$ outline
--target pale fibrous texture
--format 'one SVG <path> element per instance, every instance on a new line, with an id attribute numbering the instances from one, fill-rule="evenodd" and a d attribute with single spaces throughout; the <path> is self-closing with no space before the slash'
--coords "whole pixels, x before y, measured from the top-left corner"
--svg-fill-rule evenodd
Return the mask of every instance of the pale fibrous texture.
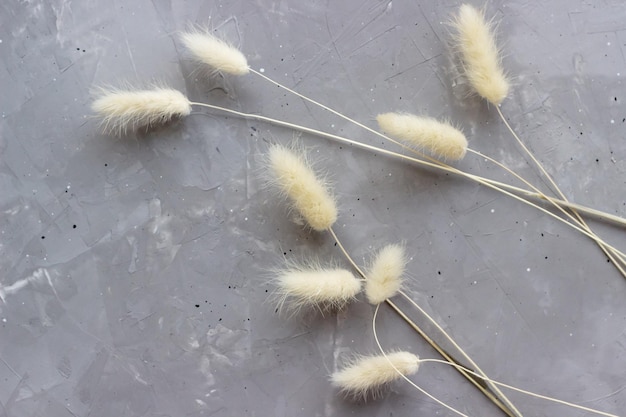
<path id="1" fill-rule="evenodd" d="M 158 87 L 144 90 L 107 88 L 103 87 L 96 91 L 97 96 L 91 107 L 94 112 L 102 119 L 102 124 L 106 132 L 122 134 L 140 127 L 149 127 L 153 125 L 167 122 L 176 117 L 183 117 L 190 114 L 192 108 L 188 98 L 179 91 L 163 87 Z"/>
<path id="2" fill-rule="evenodd" d="M 323 231 L 329 229 L 337 219 L 338 212 L 334 198 L 330 193 L 324 181 L 317 177 L 315 173 L 302 155 L 280 145 L 274 145 L 269 149 L 268 158 L 268 167 L 271 174 L 272 180 L 289 199 L 293 206 L 311 228 L 317 231 Z"/>
<path id="3" fill-rule="evenodd" d="M 449 160 L 460 160 L 465 156 L 468 144 L 465 135 L 459 130 L 447 123 L 439 121 L 433 118 L 413 115 L 404 113 L 386 113 L 377 115 L 377 121 L 382 131 L 391 136 L 419 150 L 425 149 L 437 156 Z"/>
<path id="4" fill-rule="evenodd" d="M 509 88 L 509 82 L 501 66 L 501 61 L 491 24 L 485 20 L 483 12 L 468 4 L 460 6 L 459 12 L 453 23 L 457 33 L 457 46 L 463 61 L 465 73 L 473 89 L 482 97 L 493 104 L 497 105 L 501 103 L 508 94 Z"/>
<path id="5" fill-rule="evenodd" d="M 381 303 L 397 294 L 402 285 L 402 275 L 404 274 L 407 261 L 404 249 L 401 245 L 392 244 L 386 246 L 378 252 L 366 274 L 367 278 L 365 286 L 365 293 L 367 298 L 370 303 L 376 305 Z"/>
<path id="6" fill-rule="evenodd" d="M 314 307 L 322 311 L 342 308 L 347 303 L 354 299 L 361 290 L 361 281 L 354 276 L 351 272 L 344 269 L 331 267 L 323 267 L 316 263 L 306 265 L 291 264 L 286 269 L 279 271 L 275 280 L 277 286 L 276 295 L 278 299 L 278 309 L 295 313 L 306 307 Z"/>
<path id="7" fill-rule="evenodd" d="M 195 60 L 202 64 L 206 65 L 214 70 L 235 75 L 246 75 L 249 71 L 247 61 L 243 53 L 233 46 L 211 34 L 207 31 L 194 31 L 182 33 L 180 37 L 184 45 L 190 52 Z"/>
<path id="8" fill-rule="evenodd" d="M 408 376 L 417 372 L 419 367 L 419 357 L 409 352 L 400 351 L 385 355 L 367 356 L 358 359 L 348 366 L 332 375 L 331 380 L 332 384 L 339 389 L 346 395 L 358 400 L 365 400 L 369 398 L 378 396 L 383 388 L 388 384 L 398 379 L 402 378 L 400 374 Z"/>

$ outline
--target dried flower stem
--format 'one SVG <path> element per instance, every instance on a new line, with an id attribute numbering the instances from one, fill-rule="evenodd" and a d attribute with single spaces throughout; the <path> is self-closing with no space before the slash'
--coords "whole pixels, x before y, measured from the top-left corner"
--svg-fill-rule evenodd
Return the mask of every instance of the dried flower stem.
<path id="1" fill-rule="evenodd" d="M 567 203 L 569 201 L 556 183 L 543 166 L 523 142 L 513 129 L 505 118 L 499 106 L 496 106 L 497 111 L 501 119 L 513 137 L 531 159 L 543 175 L 549 182 L 558 196 Z M 609 258 L 613 264 L 620 272 L 625 279 L 626 277 L 626 272 L 620 264 L 615 258 L 616 256 L 622 264 L 626 266 L 626 259 L 617 253 L 614 247 L 605 244 L 597 240 L 596 241 L 598 245 Z M 597 236 L 591 229 L 585 221 L 575 209 L 570 209 L 575 217 L 568 216 L 587 231 L 595 236 Z"/>
<path id="2" fill-rule="evenodd" d="M 462 171 L 456 169 L 436 159 L 427 156 L 389 137 L 335 110 L 288 87 L 249 67 L 249 71 L 304 100 L 309 102 L 343 119 L 360 127 L 373 134 L 399 146 L 405 150 L 431 161 L 432 165 L 437 165 L 446 170 L 453 170 L 456 174 L 472 178 Z M 626 220 L 606 213 L 606 216 L 599 211 L 593 209 L 585 212 L 595 216 L 618 223 L 621 225 L 626 225 Z M 542 195 L 534 195 L 533 198 L 538 198 L 550 201 L 554 204 L 558 204 L 569 207 L 573 209 L 582 209 L 583 206 L 573 204 L 566 200 L 553 199 Z M 337 139 L 336 135 L 325 134 L 321 136 L 331 137 Z M 365 145 L 358 142 L 354 142 L 355 145 L 360 146 Z M 497 182 L 485 179 L 485 180 L 495 184 Z M 479 177 L 473 176 L 476 181 Z M 526 195 L 530 195 L 525 192 L 520 191 Z M 262 120 L 262 115 L 257 117 Z M 597 241 L 593 236 L 588 236 Z M 607 244 L 603 245 L 607 247 L 611 246 Z"/>
<path id="3" fill-rule="evenodd" d="M 485 381 L 489 382 L 487 379 L 486 374 L 480 368 L 452 338 L 425 310 L 403 291 L 398 292 L 408 301 L 436 327 L 444 336 L 462 355 L 470 364 L 478 372 L 485 377 Z M 490 384 L 490 388 L 498 395 L 506 405 L 509 408 L 518 416 L 522 415 L 519 411 L 498 388 L 497 386 Z"/>
<path id="4" fill-rule="evenodd" d="M 470 375 L 464 372 L 460 371 L 470 382 L 481 390 L 492 402 L 506 413 L 510 417 L 521 417 L 521 415 L 505 396 L 495 387 L 494 391 L 498 392 L 501 397 L 505 399 L 504 402 L 511 405 L 503 405 L 501 401 L 483 387 Z M 459 362 L 445 352 L 433 339 L 427 336 L 425 332 L 389 299 L 386 302 L 415 330 L 436 350 L 445 358 L 454 363 Z M 462 348 L 454 342 L 450 335 L 429 315 L 412 300 L 409 299 L 437 328 L 477 370 L 481 371 Z M 345 248 L 331 226 L 328 230 L 336 242 L 342 253 L 348 261 L 363 278 L 367 280 L 367 276 L 350 255 Z M 430 395 L 414 384 L 402 374 L 403 378 L 405 379 L 426 395 Z M 403 296 L 409 298 L 404 292 L 400 291 Z M 456 412 L 457 411 L 444 404 L 443 405 Z M 380 304 L 378 304 L 375 311 L 378 311 Z M 434 397 L 430 397 L 438 402 Z"/>
<path id="5" fill-rule="evenodd" d="M 590 412 L 608 417 L 621 417 L 614 414 L 607 413 L 602 411 L 579 405 L 562 400 L 536 393 L 522 389 L 497 381 L 481 376 L 477 373 L 469 369 L 465 368 L 465 371 L 487 382 L 518 392 L 531 396 L 574 408 L 581 410 Z M 446 361 L 437 359 L 419 359 L 419 363 L 438 363 L 447 365 L 458 369 L 464 367 L 460 365 Z"/>
<path id="6" fill-rule="evenodd" d="M 366 279 L 366 275 L 365 274 L 362 270 L 355 262 L 353 259 L 346 250 L 345 248 L 337 236 L 332 227 L 331 226 L 328 230 L 337 244 L 342 253 L 351 265 L 358 273 L 362 278 Z"/>
<path id="7" fill-rule="evenodd" d="M 502 69 L 499 54 L 491 24 L 485 21 L 484 13 L 469 5 L 463 5 L 453 24 L 457 29 L 460 50 L 466 63 L 466 72 L 474 89 L 484 98 L 495 105 L 501 117 L 513 135 L 556 189 L 566 204 L 570 204 L 545 170 L 524 145 L 503 117 L 498 105 L 507 95 L 509 88 L 508 80 Z M 352 123 L 430 161 L 434 164 L 451 168 L 439 161 L 428 157 L 393 139 L 362 124 L 353 119 L 295 91 L 248 66 L 245 56 L 237 49 L 206 31 L 183 33 L 182 40 L 197 61 L 216 70 L 237 75 L 241 75 L 251 72 L 283 89 Z M 576 219 L 566 214 L 586 231 L 588 236 L 595 240 L 609 258 L 626 278 L 626 273 L 616 261 L 615 256 L 626 266 L 626 261 L 621 253 L 597 237 L 576 211 L 572 209 Z M 553 204 L 560 204 L 557 200 L 547 199 Z"/>
<path id="8" fill-rule="evenodd" d="M 454 367 L 458 371 L 464 374 L 468 374 L 485 382 L 541 399 L 553 402 L 581 410 L 590 412 L 608 417 L 619 417 L 619 416 L 569 402 L 540 394 L 519 388 L 491 379 L 471 370 L 455 361 L 451 361 L 447 357 L 446 360 L 432 359 L 423 359 L 419 358 L 420 363 L 436 363 L 443 364 Z M 378 347 L 382 355 L 386 354 L 381 344 L 377 334 L 376 325 L 376 320 L 379 306 L 377 306 L 373 316 L 372 326 L 374 337 Z M 424 391 L 415 385 L 410 379 L 408 382 L 422 392 Z M 507 412 L 507 409 L 502 408 L 503 411 Z M 452 411 L 457 412 L 453 408 Z"/>
<path id="9" fill-rule="evenodd" d="M 374 338 L 377 345 L 382 355 L 388 360 L 391 367 L 407 382 L 416 389 L 439 404 L 459 415 L 465 417 L 470 417 L 465 414 L 461 412 L 442 401 L 438 399 L 420 387 L 407 377 L 399 370 L 395 366 L 387 357 L 386 353 L 382 347 L 377 334 L 376 327 L 376 320 L 379 310 L 380 304 L 378 304 L 375 309 L 372 321 L 372 326 Z"/>
<path id="10" fill-rule="evenodd" d="M 399 146 L 408 151 L 425 158 L 437 165 L 444 167 L 452 168 L 443 162 L 430 158 L 399 142 L 379 132 L 374 130 L 355 120 L 319 102 L 299 93 L 255 70 L 250 67 L 250 72 L 255 74 L 285 90 L 350 122 L 378 136 Z M 574 227 L 583 233 L 595 241 L 609 258 L 624 277 L 626 278 L 626 272 L 619 264 L 613 255 L 619 258 L 622 263 L 626 266 L 626 256 L 612 246 L 606 243 L 595 234 L 574 209 L 571 210 L 578 219 L 574 221 L 582 227 Z M 511 132 L 522 146 L 530 155 L 530 153 L 510 127 L 502 115 L 497 105 L 496 107 L 501 117 Z M 531 157 L 539 166 L 546 176 L 547 172 L 541 166 L 535 158 L 531 154 Z M 563 194 L 558 190 L 564 202 L 569 203 Z M 502 82 L 507 85 L 506 77 L 502 76 Z M 558 204 L 556 200 L 549 199 L 552 204 Z M 485 36 L 490 37 L 490 30 L 487 30 Z M 500 92 L 505 95 L 505 90 L 508 90 L 508 86 Z M 497 51 L 494 45 L 492 46 L 493 52 Z M 494 103 L 498 103 L 501 99 L 495 99 Z M 557 190 L 556 184 L 550 180 Z M 498 98 L 503 94 L 498 93 Z"/>
<path id="11" fill-rule="evenodd" d="M 412 320 L 391 300 L 387 299 L 386 303 L 411 327 L 434 349 L 448 362 L 460 365 L 458 361 L 451 356 L 435 342 Z M 462 375 L 478 389 L 492 402 L 506 414 L 510 417 L 516 417 L 511 410 L 510 410 L 489 390 L 479 380 L 468 372 L 465 367 L 460 366 L 456 368 Z"/>
<path id="12" fill-rule="evenodd" d="M 288 87 L 279 83 L 259 72 L 250 68 L 251 72 L 297 96 L 334 114 L 378 136 L 399 146 L 408 151 L 423 157 L 431 161 L 437 165 L 449 167 L 448 165 L 435 159 L 429 158 L 406 145 L 393 139 L 386 135 L 374 130 L 363 124 L 317 101 L 307 97 Z M 626 265 L 626 257 L 612 246 L 603 241 L 595 234 L 578 214 L 574 209 L 573 212 L 578 218 L 575 222 L 582 227 L 577 230 L 585 230 L 587 236 L 596 241 L 603 251 L 612 261 L 622 275 L 626 278 L 626 273 L 616 260 L 613 255 L 620 257 L 620 261 Z M 507 123 L 500 111 L 499 107 L 496 106 L 501 117 L 511 132 L 518 140 L 521 145 L 538 165 L 544 174 L 548 175 L 541 165 L 530 153 Z M 566 197 L 558 190 L 562 199 L 567 202 Z M 555 183 L 550 179 L 553 185 L 558 189 Z M 551 204 L 557 204 L 555 199 Z"/>
<path id="13" fill-rule="evenodd" d="M 542 193 L 537 193 L 504 183 L 465 172 L 435 160 L 431 162 L 363 143 L 347 138 L 299 125 L 260 115 L 242 112 L 205 103 L 191 102 L 192 105 L 204 107 L 235 115 L 248 119 L 253 119 L 323 137 L 354 146 L 374 152 L 391 156 L 421 165 L 451 173 L 467 178 L 511 197 L 540 210 L 595 240 L 594 236 L 537 205 L 512 193 L 515 192 L 533 198 L 563 205 L 567 205 L 564 201 L 546 196 Z M 572 207 L 591 215 L 616 223 L 622 226 L 626 226 L 626 219 L 573 203 L 567 203 Z M 431 159 L 425 156 L 426 159 Z"/>
<path id="14" fill-rule="evenodd" d="M 467 150 L 486 159 L 505 170 L 518 179 L 538 194 L 543 195 L 546 200 L 552 203 L 553 206 L 571 220 L 582 227 L 585 230 L 595 236 L 594 240 L 613 263 L 613 264 L 625 279 L 626 277 L 626 271 L 622 265 L 626 265 L 626 259 L 618 254 L 613 246 L 603 244 L 597 240 L 598 235 L 594 233 L 577 211 L 572 208 L 571 213 L 553 199 L 551 199 L 544 195 L 543 192 L 531 183 L 503 164 L 492 158 L 472 149 Z M 569 203 L 563 194 L 559 189 L 559 194 L 566 200 L 560 200 Z"/>

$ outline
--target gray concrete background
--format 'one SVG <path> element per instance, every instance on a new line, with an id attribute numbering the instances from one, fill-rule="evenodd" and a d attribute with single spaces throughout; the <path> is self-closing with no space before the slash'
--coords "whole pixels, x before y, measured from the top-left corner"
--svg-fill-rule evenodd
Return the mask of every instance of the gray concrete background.
<path id="1" fill-rule="evenodd" d="M 494 156 L 536 183 L 541 182 L 492 109 L 479 100 L 464 98 L 463 82 L 449 57 L 447 20 L 460 4 L 456 1 L 249 1 L 151 0 L 122 1 L 8 0 L 0 3 L 0 292 L 0 416 L 325 416 L 454 415 L 400 382 L 381 400 L 355 405 L 339 397 L 327 380 L 352 352 L 375 353 L 371 327 L 373 308 L 361 300 L 334 316 L 287 319 L 274 313 L 269 271 L 287 259 L 315 256 L 345 264 L 329 236 L 304 231 L 263 181 L 262 156 L 271 142 L 288 144 L 297 138 L 332 179 L 341 209 L 336 231 L 361 265 L 375 249 L 403 240 L 411 257 L 408 289 L 494 379 L 624 416 L 626 405 L 626 282 L 592 241 L 534 209 L 471 182 L 314 137 L 197 109 L 186 119 L 152 131 L 115 138 L 102 135 L 89 109 L 93 85 L 163 82 L 199 100 L 297 122 L 379 145 L 379 139 L 297 99 L 255 76 L 205 79 L 186 58 L 175 34 L 191 25 L 208 25 L 242 49 L 252 67 L 375 128 L 376 113 L 398 110 L 449 118 L 464 129 L 473 148 Z M 625 140 L 626 12 L 623 1 L 493 1 L 486 5 L 487 14 L 501 20 L 499 31 L 514 88 L 501 109 L 573 201 L 624 216 Z M 502 415 L 451 369 L 429 363 L 413 378 L 416 383 L 471 416 Z M 408 349 L 424 357 L 437 357 L 389 308 L 382 308 L 378 327 L 384 347 Z M 528 416 L 574 416 L 591 415 L 515 394 L 510 396 Z M 456 165 L 465 170 L 508 181 L 510 177 L 480 158 L 470 155 Z M 624 250 L 626 245 L 622 228 L 593 221 L 597 233 Z"/>

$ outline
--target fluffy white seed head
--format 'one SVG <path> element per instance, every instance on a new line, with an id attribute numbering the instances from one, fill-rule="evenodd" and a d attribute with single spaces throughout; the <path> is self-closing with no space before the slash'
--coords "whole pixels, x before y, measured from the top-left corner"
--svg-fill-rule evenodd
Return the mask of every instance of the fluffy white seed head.
<path id="1" fill-rule="evenodd" d="M 332 384 L 341 390 L 345 395 L 358 400 L 365 400 L 369 398 L 378 396 L 382 390 L 388 384 L 400 378 L 399 371 L 403 376 L 408 376 L 417 372 L 419 367 L 419 357 L 409 352 L 401 351 L 387 354 L 387 358 L 381 355 L 363 357 L 358 359 L 351 364 L 340 371 L 334 373 L 331 377 Z"/>
<path id="2" fill-rule="evenodd" d="M 307 265 L 290 264 L 286 269 L 279 271 L 275 280 L 277 287 L 276 293 L 279 309 L 296 313 L 303 308 L 314 307 L 321 311 L 340 309 L 356 297 L 361 290 L 361 280 L 357 279 L 349 270 L 331 267 L 323 267 L 318 264 L 314 263 Z"/>
<path id="3" fill-rule="evenodd" d="M 367 273 L 367 278 L 365 286 L 365 291 L 368 301 L 372 304 L 377 305 L 397 294 L 401 288 L 407 261 L 404 249 L 401 245 L 393 244 L 386 246 L 378 252 Z"/>
<path id="4" fill-rule="evenodd" d="M 420 150 L 425 149 L 439 157 L 450 160 L 460 160 L 465 156 L 468 145 L 467 139 L 463 133 L 449 124 L 432 118 L 403 113 L 386 113 L 377 115 L 377 121 L 382 131 L 391 136 L 404 142 L 408 145 Z"/>
<path id="5" fill-rule="evenodd" d="M 167 122 L 176 117 L 183 117 L 189 115 L 191 111 L 191 105 L 187 97 L 177 90 L 161 87 L 157 87 L 147 90 L 101 88 L 96 91 L 97 96 L 91 107 L 94 112 L 102 119 L 102 124 L 106 132 L 122 134 L 140 127 L 149 127 L 153 125 Z"/>
<path id="6" fill-rule="evenodd" d="M 296 153 L 280 145 L 274 145 L 269 149 L 268 158 L 268 166 L 273 181 L 288 198 L 293 206 L 300 214 L 311 228 L 317 231 L 324 231 L 331 227 L 337 219 L 338 212 L 334 198 L 330 193 L 324 181 L 316 176 L 314 172 L 303 156 Z"/>
<path id="7" fill-rule="evenodd" d="M 213 69 L 213 70 L 235 75 L 245 75 L 250 71 L 245 56 L 238 49 L 208 32 L 193 31 L 182 33 L 180 39 L 196 61 Z"/>
<path id="8" fill-rule="evenodd" d="M 456 29 L 457 43 L 464 65 L 465 73 L 473 89 L 482 97 L 493 104 L 497 105 L 501 103 L 508 94 L 509 88 L 509 82 L 501 66 L 501 61 L 492 28 L 492 24 L 486 21 L 483 12 L 468 4 L 463 4 L 460 8 L 458 14 L 452 23 Z"/>

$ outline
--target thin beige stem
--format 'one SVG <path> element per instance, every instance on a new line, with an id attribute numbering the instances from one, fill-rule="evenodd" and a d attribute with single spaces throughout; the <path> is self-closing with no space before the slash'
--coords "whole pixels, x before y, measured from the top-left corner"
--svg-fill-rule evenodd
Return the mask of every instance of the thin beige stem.
<path id="1" fill-rule="evenodd" d="M 486 378 L 486 374 L 456 342 L 437 322 L 433 317 L 429 314 L 418 304 L 403 291 L 398 292 L 408 301 L 436 327 L 437 329 L 455 348 L 470 364 L 475 370 Z M 520 412 L 501 391 L 496 385 L 490 384 L 490 387 L 496 395 L 498 395 L 506 405 L 508 407 L 517 415 L 522 416 Z M 487 379 L 485 379 L 488 383 Z"/>
<path id="2" fill-rule="evenodd" d="M 346 250 L 345 248 L 339 239 L 331 226 L 328 230 L 337 244 L 344 256 L 349 262 L 352 266 L 359 274 L 362 278 L 366 279 L 366 275 L 356 263 Z"/>
<path id="3" fill-rule="evenodd" d="M 579 212 L 601 220 L 611 222 L 623 227 L 626 227 L 626 219 L 615 215 L 568 201 L 563 200 L 545 195 L 540 192 L 534 192 L 505 183 L 483 177 L 479 177 L 485 181 L 500 188 L 505 189 L 524 196 L 535 199 L 549 202 L 553 204 L 558 204 L 559 206 L 574 209 Z"/>
<path id="4" fill-rule="evenodd" d="M 451 356 L 432 339 L 412 320 L 391 300 L 389 299 L 384 301 L 412 328 L 436 351 L 447 361 L 461 365 L 458 361 Z M 510 409 L 489 390 L 470 374 L 464 371 L 464 367 L 460 366 L 459 368 L 455 368 L 470 382 L 478 389 L 492 402 L 509 417 L 516 417 Z"/>
<path id="5" fill-rule="evenodd" d="M 538 194 L 546 197 L 538 188 L 502 163 L 478 151 L 468 148 L 467 151 L 486 159 L 512 175 Z M 554 207 L 574 222 L 578 224 L 596 237 L 599 236 L 593 232 L 576 211 L 572 210 L 573 214 L 568 211 L 563 207 L 552 200 L 548 199 Z M 613 255 L 615 252 L 616 248 L 609 245 L 604 245 L 598 242 L 600 247 L 613 263 L 625 279 L 626 277 L 626 272 L 621 264 L 626 265 L 626 260 L 621 257 L 617 257 L 617 260 Z"/>
<path id="6" fill-rule="evenodd" d="M 560 196 L 564 201 L 568 201 L 568 199 L 558 186 L 551 176 L 530 150 L 525 145 L 521 139 L 512 128 L 504 116 L 499 106 L 496 106 L 497 112 L 511 134 L 529 157 L 530 157 L 543 175 L 550 183 L 556 192 L 557 196 Z M 609 258 L 625 279 L 626 277 L 626 272 L 613 255 L 617 256 L 617 257 L 622 264 L 626 265 L 626 259 L 618 254 L 618 251 L 612 246 L 599 241 L 598 239 L 594 239 L 601 249 Z M 576 218 L 579 225 L 594 236 L 598 237 L 574 208 L 572 212 Z"/>
<path id="7" fill-rule="evenodd" d="M 377 334 L 376 327 L 376 320 L 380 305 L 379 303 L 375 309 L 372 321 L 372 325 L 374 338 L 377 345 L 381 353 L 385 358 L 388 362 L 391 367 L 395 370 L 397 374 L 416 389 L 439 404 L 448 409 L 461 416 L 466 417 L 470 417 L 465 414 L 457 410 L 451 406 L 442 401 L 438 399 L 416 384 L 412 381 L 397 368 L 389 358 L 386 353 L 382 347 Z"/>
<path id="8" fill-rule="evenodd" d="M 256 114 L 246 113 L 210 104 L 197 102 L 191 102 L 192 105 L 203 107 L 238 116 L 246 119 L 257 120 L 278 126 L 285 127 L 318 136 L 330 139 L 373 152 L 401 159 L 413 163 L 464 177 L 484 185 L 491 184 L 492 188 L 500 191 L 503 189 L 535 199 L 554 202 L 560 205 L 568 206 L 595 217 L 621 225 L 626 227 L 626 219 L 594 209 L 573 203 L 569 203 L 527 190 L 494 180 L 468 173 L 446 165 L 437 164 L 381 148 L 315 129 Z"/>
<path id="9" fill-rule="evenodd" d="M 512 185 L 481 177 L 487 182 L 492 184 L 500 188 L 505 189 L 526 197 L 548 202 L 552 204 L 557 204 L 562 207 L 572 209 L 578 212 L 603 221 L 607 221 L 613 223 L 622 227 L 626 227 L 626 220 L 622 217 L 605 212 L 572 202 L 559 199 L 539 193 L 529 191 L 525 189 L 513 186 Z"/>
<path id="10" fill-rule="evenodd" d="M 343 137 L 283 121 L 263 116 L 245 113 L 225 108 L 204 103 L 192 102 L 190 104 L 221 111 L 239 116 L 245 118 L 259 120 L 280 126 L 286 127 L 329 138 L 345 143 L 380 153 L 405 159 L 422 165 L 444 170 L 473 180 L 487 187 L 500 192 L 541 211 L 593 239 L 606 245 L 610 246 L 606 242 L 575 225 L 537 205 L 497 186 L 479 176 L 474 175 L 448 166 L 444 166 L 432 163 L 365 144 Z M 617 250 L 615 252 L 621 256 L 626 256 L 621 252 Z"/>
<path id="11" fill-rule="evenodd" d="M 249 68 L 251 72 L 272 83 L 298 97 L 319 107 L 359 127 L 383 139 L 388 142 L 393 143 L 398 146 L 407 151 L 425 159 L 433 165 L 448 169 L 453 169 L 452 167 L 439 160 L 430 157 L 401 142 L 396 140 L 349 117 L 323 104 L 300 93 L 286 86 L 251 68 Z"/>
<path id="12" fill-rule="evenodd" d="M 562 192 L 552 178 L 547 172 L 543 166 L 535 157 L 531 151 L 527 148 L 523 142 L 512 128 L 508 122 L 503 115 L 499 106 L 495 106 L 496 109 L 501 119 L 504 123 L 509 131 L 528 156 L 531 158 L 534 163 L 539 169 L 543 175 L 549 182 L 553 188 L 555 192 L 561 196 L 561 198 L 566 199 Z"/>
<path id="13" fill-rule="evenodd" d="M 278 125 L 329 138 L 345 143 L 380 153 L 398 157 L 408 160 L 418 164 L 444 170 L 473 180 L 487 187 L 500 192 L 539 210 L 569 226 L 591 238 L 608 245 L 607 243 L 576 226 L 568 222 L 564 219 L 533 203 L 496 186 L 480 177 L 448 166 L 444 166 L 432 163 L 365 144 L 343 137 L 283 121 L 263 116 L 245 113 L 204 103 L 195 102 L 191 102 L 192 105 L 200 106 L 217 110 L 247 118 L 259 120 Z M 621 252 L 615 251 L 622 256 L 626 256 Z"/>
<path id="14" fill-rule="evenodd" d="M 538 398 L 574 408 L 585 411 L 608 417 L 619 417 L 619 416 L 569 402 L 522 389 L 500 382 L 484 377 L 466 368 L 464 369 L 471 374 L 486 381 L 514 391 Z M 457 369 L 464 366 L 437 359 L 419 359 L 420 363 L 438 363 L 448 365 Z"/>
<path id="15" fill-rule="evenodd" d="M 495 186 L 487 182 L 481 182 L 484 186 L 498 190 L 500 192 L 537 209 L 552 217 L 585 235 L 594 240 L 607 246 L 611 246 L 602 239 L 595 235 L 587 231 L 582 229 L 574 224 L 570 223 L 564 219 L 547 210 L 516 195 Z M 615 253 L 622 257 L 626 257 L 624 253 L 616 249 L 615 248 Z"/>
<path id="16" fill-rule="evenodd" d="M 459 363 L 446 352 L 400 309 L 390 300 L 387 298 L 386 302 L 415 330 L 438 352 L 447 360 L 453 363 Z M 515 414 L 513 410 L 502 402 L 499 398 L 495 396 L 468 374 L 463 372 L 459 368 L 459 372 L 462 374 L 497 406 L 510 417 L 517 417 L 522 414 Z M 328 230 L 337 244 L 343 255 L 364 280 L 368 279 L 362 269 L 358 266 L 352 257 L 347 251 L 331 226 Z M 462 351 L 466 357 L 468 356 Z M 436 322 L 434 324 L 438 326 Z"/>
<path id="17" fill-rule="evenodd" d="M 407 146 L 339 112 L 286 86 L 251 68 L 249 68 L 251 72 L 266 80 L 291 93 L 302 99 L 322 108 L 343 119 L 360 127 L 371 133 L 397 145 L 410 152 L 417 154 L 435 164 L 444 167 L 449 167 L 447 164 L 422 154 Z M 586 224 L 582 218 L 574 211 L 575 215 L 579 218 L 579 224 L 589 233 L 589 237 L 595 240 L 605 253 L 613 262 L 618 268 L 624 277 L 626 277 L 626 273 L 615 261 L 611 253 L 618 255 L 618 251 L 614 250 L 612 246 L 600 241 L 597 237 Z M 553 185 L 558 191 L 558 187 L 539 163 L 530 152 L 523 144 L 519 138 L 510 127 L 502 115 L 498 106 L 496 106 L 501 117 L 504 121 L 511 132 L 526 151 L 549 179 Z M 561 193 L 563 200 L 567 200 L 563 194 Z M 626 264 L 623 258 L 621 260 Z"/>
<path id="18" fill-rule="evenodd" d="M 282 84 L 251 68 L 248 69 L 255 74 L 302 99 L 311 103 L 343 119 L 371 133 L 406 149 L 410 149 L 409 147 L 359 122 L 335 110 L 292 89 Z"/>

